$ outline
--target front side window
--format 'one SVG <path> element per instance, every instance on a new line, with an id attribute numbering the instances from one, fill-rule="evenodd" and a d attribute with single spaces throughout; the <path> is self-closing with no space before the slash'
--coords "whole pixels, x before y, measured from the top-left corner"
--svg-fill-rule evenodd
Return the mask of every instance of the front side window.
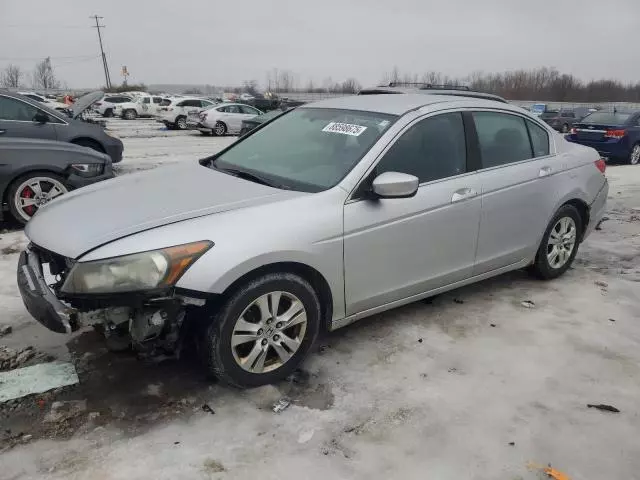
<path id="1" fill-rule="evenodd" d="M 511 114 L 492 112 L 473 112 L 473 118 L 475 123 L 481 154 L 483 168 L 487 168 L 504 165 L 533 158 L 533 154 L 524 118 Z"/>
<path id="2" fill-rule="evenodd" d="M 34 118 L 39 110 L 34 106 L 13 98 L 0 96 L 0 120 L 27 121 L 33 121 Z"/>
<path id="3" fill-rule="evenodd" d="M 153 97 L 153 103 L 156 104 L 160 104 L 162 100 L 160 97 Z"/>
<path id="4" fill-rule="evenodd" d="M 421 183 L 450 177 L 466 172 L 466 145 L 464 127 L 461 113 L 449 113 L 427 118 L 410 127 L 390 148 L 376 167 L 375 175 L 390 171 L 405 173 L 418 177 Z"/>
<path id="5" fill-rule="evenodd" d="M 240 108 L 242 109 L 243 114 L 259 115 L 260 112 L 252 107 L 244 105 L 243 104 Z"/>
<path id="6" fill-rule="evenodd" d="M 317 192 L 333 187 L 344 178 L 396 119 L 393 115 L 348 110 L 313 108 L 299 108 L 279 117 L 217 157 L 213 162 L 213 168 L 230 171 L 248 172 L 265 179 L 282 188 L 310 192 Z"/>
<path id="7" fill-rule="evenodd" d="M 150 98 L 148 97 L 144 97 L 142 103 L 147 104 L 151 103 L 150 102 Z"/>

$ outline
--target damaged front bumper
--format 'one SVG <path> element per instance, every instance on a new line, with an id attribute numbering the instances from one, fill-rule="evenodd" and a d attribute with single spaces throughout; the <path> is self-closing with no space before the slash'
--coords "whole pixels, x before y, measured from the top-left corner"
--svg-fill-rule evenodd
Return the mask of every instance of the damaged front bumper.
<path id="1" fill-rule="evenodd" d="M 25 307 L 34 318 L 45 327 L 57 333 L 70 333 L 78 329 L 77 311 L 61 302 L 49 287 L 44 277 L 41 261 L 37 253 L 32 248 L 28 247 L 20 255 L 17 272 L 17 282 Z"/>
<path id="2" fill-rule="evenodd" d="M 50 330 L 59 333 L 71 333 L 86 325 L 101 325 L 107 339 L 114 337 L 120 338 L 140 352 L 151 354 L 158 350 L 166 353 L 178 351 L 182 328 L 188 306 L 201 306 L 206 302 L 174 294 L 173 289 L 163 289 L 145 293 L 85 295 L 81 296 L 72 296 L 57 294 L 56 284 L 48 285 L 43 265 L 49 262 L 49 270 L 56 274 L 56 267 L 51 268 L 52 263 L 64 263 L 67 259 L 53 258 L 51 253 L 44 251 L 31 244 L 20 256 L 17 272 L 18 286 L 25 306 L 34 319 Z"/>

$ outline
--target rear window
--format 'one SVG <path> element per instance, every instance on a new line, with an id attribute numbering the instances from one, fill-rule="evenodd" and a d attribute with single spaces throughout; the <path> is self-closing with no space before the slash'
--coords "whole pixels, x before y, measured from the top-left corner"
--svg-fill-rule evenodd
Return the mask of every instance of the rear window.
<path id="1" fill-rule="evenodd" d="M 608 112 L 596 112 L 589 115 L 582 119 L 582 123 L 593 124 L 620 125 L 624 124 L 630 118 L 631 114 L 618 112 L 614 113 Z"/>

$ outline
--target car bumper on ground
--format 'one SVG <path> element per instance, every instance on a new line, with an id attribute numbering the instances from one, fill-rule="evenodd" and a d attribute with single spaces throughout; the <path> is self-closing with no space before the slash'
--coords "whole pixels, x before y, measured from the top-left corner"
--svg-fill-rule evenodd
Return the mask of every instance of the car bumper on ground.
<path id="1" fill-rule="evenodd" d="M 39 255 L 28 246 L 20 255 L 17 272 L 17 283 L 24 305 L 33 318 L 50 330 L 59 333 L 70 333 L 77 330 L 77 312 L 59 301 L 48 286 L 43 273 Z"/>
<path id="2" fill-rule="evenodd" d="M 606 159 L 614 159 L 623 160 L 628 158 L 631 152 L 628 143 L 625 138 L 621 139 L 611 139 L 604 141 L 591 141 L 582 139 L 578 139 L 575 135 L 566 135 L 565 139 L 570 142 L 590 147 L 598 151 L 598 153 Z"/>

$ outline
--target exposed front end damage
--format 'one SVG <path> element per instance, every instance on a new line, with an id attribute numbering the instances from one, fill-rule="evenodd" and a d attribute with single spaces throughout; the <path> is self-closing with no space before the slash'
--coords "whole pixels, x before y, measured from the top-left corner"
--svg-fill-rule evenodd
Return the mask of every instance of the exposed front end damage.
<path id="1" fill-rule="evenodd" d="M 203 305 L 205 301 L 176 295 L 173 288 L 165 288 L 144 292 L 89 295 L 74 295 L 62 293 L 61 289 L 74 262 L 32 244 L 21 254 L 17 272 L 19 288 L 26 308 L 35 319 L 50 330 L 60 333 L 70 333 L 86 326 L 91 326 L 104 333 L 108 348 L 112 350 L 123 350 L 131 348 L 143 357 L 166 356 L 178 356 L 182 345 L 185 319 L 189 310 L 195 306 Z"/>

